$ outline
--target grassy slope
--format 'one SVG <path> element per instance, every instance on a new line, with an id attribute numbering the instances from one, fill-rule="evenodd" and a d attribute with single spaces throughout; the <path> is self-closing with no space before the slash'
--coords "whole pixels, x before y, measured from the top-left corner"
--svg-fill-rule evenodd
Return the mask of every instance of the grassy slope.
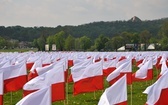
<path id="1" fill-rule="evenodd" d="M 75 96 L 73 96 L 73 83 L 68 83 L 70 84 L 66 84 L 66 90 L 68 95 L 66 95 L 66 98 L 68 98 L 64 101 L 54 102 L 53 105 L 97 105 L 98 101 L 104 90 L 98 91 L 91 93 L 86 93 Z M 154 69 L 154 79 L 150 81 L 140 82 L 136 82 L 132 84 L 132 105 L 144 105 L 146 101 L 147 97 L 147 95 L 142 93 L 146 88 L 147 87 L 154 83 L 156 79 L 158 73 L 157 72 L 155 68 Z M 4 105 L 15 105 L 22 97 L 22 90 L 15 92 L 8 93 L 4 95 Z M 128 92 L 127 90 L 128 96 L 128 105 L 131 105 L 131 90 L 130 86 L 127 86 Z M 104 80 L 104 87 L 107 88 L 108 86 L 108 84 L 106 80 Z M 138 69 L 136 67 L 133 67 L 133 72 Z"/>

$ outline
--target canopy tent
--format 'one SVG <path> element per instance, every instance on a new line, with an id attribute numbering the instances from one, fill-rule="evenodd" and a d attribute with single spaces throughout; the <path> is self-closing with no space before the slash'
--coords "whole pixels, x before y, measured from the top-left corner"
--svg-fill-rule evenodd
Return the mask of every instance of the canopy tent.
<path id="1" fill-rule="evenodd" d="M 125 46 L 123 46 L 119 48 L 118 47 L 117 51 L 125 51 Z"/>
<path id="2" fill-rule="evenodd" d="M 147 49 L 150 50 L 154 50 L 155 49 L 155 45 L 154 44 L 150 44 Z"/>

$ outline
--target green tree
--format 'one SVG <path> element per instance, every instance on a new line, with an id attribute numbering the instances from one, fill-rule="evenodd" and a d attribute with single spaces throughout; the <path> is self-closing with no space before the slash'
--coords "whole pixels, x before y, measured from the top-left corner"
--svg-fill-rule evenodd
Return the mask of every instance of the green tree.
<path id="1" fill-rule="evenodd" d="M 84 50 L 85 51 L 91 47 L 91 39 L 86 36 L 82 36 L 80 39 L 80 48 Z"/>
<path id="2" fill-rule="evenodd" d="M 117 51 L 118 48 L 123 46 L 124 44 L 123 45 L 123 40 L 122 36 L 116 36 L 114 37 L 113 37 L 111 41 L 112 41 L 112 46 L 115 51 Z"/>
<path id="3" fill-rule="evenodd" d="M 75 50 L 81 50 L 80 47 L 80 38 L 75 38 Z"/>
<path id="4" fill-rule="evenodd" d="M 105 43 L 105 50 L 108 51 L 106 50 L 110 51 L 114 49 L 113 48 L 112 45 L 113 47 L 112 39 L 109 39 L 108 42 Z"/>
<path id="5" fill-rule="evenodd" d="M 72 50 L 76 49 L 75 48 L 75 38 L 71 35 L 69 35 L 65 40 L 65 49 L 69 51 Z"/>
<path id="6" fill-rule="evenodd" d="M 149 39 L 150 41 L 151 36 L 150 32 L 147 30 L 142 31 L 139 35 L 140 39 L 140 42 L 145 44 L 144 48 L 145 52 L 147 48 L 147 44 L 149 44 Z"/>
<path id="7" fill-rule="evenodd" d="M 51 51 L 52 45 L 53 44 L 55 44 L 54 40 L 54 36 L 52 35 L 53 36 L 48 36 L 47 39 L 47 45 L 48 43 Z"/>
<path id="8" fill-rule="evenodd" d="M 56 43 L 57 48 L 61 51 L 65 50 L 64 49 L 65 41 L 65 32 L 64 31 L 60 31 L 60 32 L 54 35 L 55 45 Z"/>
<path id="9" fill-rule="evenodd" d="M 103 35 L 99 35 L 99 37 L 95 39 L 95 47 L 96 47 L 98 51 L 103 50 L 104 50 L 105 46 L 105 43 L 108 42 L 109 39 L 107 39 L 109 38 Z"/>
<path id="10" fill-rule="evenodd" d="M 40 51 L 45 51 L 46 37 L 45 39 L 44 35 L 41 35 L 41 37 L 37 39 L 37 43 Z"/>
<path id="11" fill-rule="evenodd" d="M 161 42 L 160 40 L 161 45 L 161 49 L 164 50 L 168 50 L 168 40 L 167 42 L 168 38 L 168 21 L 164 23 L 161 28 L 159 32 L 159 34 L 161 37 Z"/>
<path id="12" fill-rule="evenodd" d="M 7 42 L 4 38 L 0 36 L 0 48 L 4 48 L 5 47 Z"/>

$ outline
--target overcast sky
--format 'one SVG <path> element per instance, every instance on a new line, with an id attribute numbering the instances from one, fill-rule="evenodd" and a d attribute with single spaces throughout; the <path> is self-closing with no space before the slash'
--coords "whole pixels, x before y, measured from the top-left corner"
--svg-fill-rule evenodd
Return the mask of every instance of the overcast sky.
<path id="1" fill-rule="evenodd" d="M 135 16 L 139 17 L 142 20 L 150 20 L 163 18 L 168 17 L 168 0 L 0 0 L 0 26 L 13 26 L 18 25 L 26 27 L 43 26 L 52 27 L 56 27 L 59 25 L 63 26 L 68 25 L 79 25 L 92 22 L 99 21 L 109 21 L 124 20 L 128 20 Z"/>

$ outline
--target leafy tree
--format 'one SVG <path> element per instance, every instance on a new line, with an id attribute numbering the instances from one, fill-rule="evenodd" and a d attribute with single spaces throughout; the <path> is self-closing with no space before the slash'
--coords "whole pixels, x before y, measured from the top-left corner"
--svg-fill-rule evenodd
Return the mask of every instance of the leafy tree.
<path id="1" fill-rule="evenodd" d="M 57 48 L 61 51 L 65 50 L 64 49 L 65 41 L 65 35 L 64 37 L 65 33 L 64 31 L 60 31 L 60 32 L 54 35 L 55 45 L 56 43 Z"/>
<path id="2" fill-rule="evenodd" d="M 39 47 L 39 50 L 44 51 L 45 51 L 46 37 L 45 39 L 44 35 L 41 35 L 41 37 L 37 39 L 37 43 Z"/>
<path id="3" fill-rule="evenodd" d="M 168 40 L 167 42 L 168 38 L 168 21 L 164 23 L 161 28 L 159 33 L 161 37 L 162 37 L 160 43 L 161 41 L 161 49 L 164 50 L 168 50 Z"/>
<path id="4" fill-rule="evenodd" d="M 75 50 L 81 50 L 80 47 L 80 38 L 75 38 Z"/>
<path id="5" fill-rule="evenodd" d="M 113 49 L 112 45 L 113 47 L 112 39 L 109 39 L 108 42 L 105 43 L 105 49 L 106 51 L 109 50 L 107 51 L 113 50 Z"/>
<path id="6" fill-rule="evenodd" d="M 48 36 L 47 38 L 47 42 L 49 45 L 50 50 L 52 48 L 52 44 L 56 44 L 54 42 L 54 36 L 52 35 L 53 36 Z"/>
<path id="7" fill-rule="evenodd" d="M 122 31 L 121 36 L 124 40 L 123 39 L 123 44 L 130 44 L 131 42 L 131 36 L 132 34 L 127 32 L 123 32 Z"/>
<path id="8" fill-rule="evenodd" d="M 71 51 L 69 50 L 74 50 L 75 48 L 75 38 L 71 35 L 69 35 L 65 40 L 65 49 Z"/>
<path id="9" fill-rule="evenodd" d="M 91 42 L 90 38 L 86 37 L 88 36 L 84 36 L 80 38 L 80 48 L 84 50 L 85 51 L 91 47 Z"/>
<path id="10" fill-rule="evenodd" d="M 123 38 L 120 36 L 116 36 L 114 37 L 113 37 L 111 41 L 112 41 L 112 46 L 115 51 L 117 51 L 118 48 L 123 46 L 124 45 L 123 42 Z"/>
<path id="11" fill-rule="evenodd" d="M 0 48 L 4 48 L 5 47 L 7 42 L 4 38 L 0 36 Z"/>
<path id="12" fill-rule="evenodd" d="M 109 39 L 105 36 L 103 35 L 99 35 L 99 37 L 95 39 L 95 47 L 96 47 L 98 51 L 103 50 L 105 47 L 105 43 L 108 42 Z"/>
<path id="13" fill-rule="evenodd" d="M 149 40 L 151 37 L 151 35 L 149 31 L 147 30 L 142 31 L 139 35 L 140 39 L 140 42 L 145 44 L 144 48 L 145 47 L 144 49 L 146 52 L 147 44 L 149 44 Z"/>

